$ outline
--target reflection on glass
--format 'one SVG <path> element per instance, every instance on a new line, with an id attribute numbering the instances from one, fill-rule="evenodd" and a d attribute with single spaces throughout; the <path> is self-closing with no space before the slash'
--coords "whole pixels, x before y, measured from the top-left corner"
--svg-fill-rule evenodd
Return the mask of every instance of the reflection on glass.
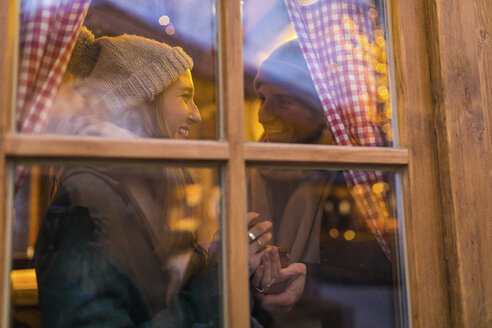
<path id="1" fill-rule="evenodd" d="M 13 321 L 14 327 L 68 327 L 187 327 L 205 325 L 218 328 L 220 295 L 218 277 L 219 242 L 218 229 L 218 206 L 220 194 L 217 169 L 205 168 L 186 169 L 173 167 L 132 167 L 131 173 L 127 167 L 108 167 L 96 166 L 64 167 L 30 166 L 29 173 L 15 196 L 14 211 L 13 260 L 11 276 Z"/>
<path id="2" fill-rule="evenodd" d="M 215 44 L 215 0 L 157 1 L 146 0 L 130 2 L 119 0 L 64 0 L 46 1 L 23 0 L 21 11 L 20 57 L 16 123 L 17 131 L 24 133 L 48 133 L 119 138 L 173 138 L 216 139 Z"/>
<path id="3" fill-rule="evenodd" d="M 248 210 L 256 216 L 257 222 L 269 222 L 271 230 L 261 233 L 249 224 L 248 230 L 256 236 L 250 238 L 250 260 L 260 258 L 259 263 L 250 281 L 254 302 L 253 316 L 265 327 L 397 327 L 399 300 L 402 285 L 396 276 L 399 269 L 395 244 L 398 228 L 395 198 L 394 174 L 368 171 L 339 171 L 263 168 L 249 168 L 248 173 Z M 362 182 L 354 185 L 354 177 L 375 177 L 379 181 L 374 183 Z"/>
<path id="4" fill-rule="evenodd" d="M 388 60 L 384 26 L 384 10 L 382 1 L 340 0 L 299 1 L 295 0 L 252 0 L 244 2 L 243 10 L 246 136 L 248 141 L 255 141 L 364 146 L 391 146 L 393 141 L 392 113 L 390 102 Z"/>

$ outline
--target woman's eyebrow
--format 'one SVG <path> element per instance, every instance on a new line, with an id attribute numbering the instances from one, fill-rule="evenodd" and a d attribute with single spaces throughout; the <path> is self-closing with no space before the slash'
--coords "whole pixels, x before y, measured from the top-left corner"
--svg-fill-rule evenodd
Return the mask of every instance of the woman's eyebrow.
<path id="1" fill-rule="evenodd" d="M 185 86 L 182 87 L 178 89 L 180 91 L 178 92 L 183 92 L 193 94 L 194 90 L 194 88 Z"/>

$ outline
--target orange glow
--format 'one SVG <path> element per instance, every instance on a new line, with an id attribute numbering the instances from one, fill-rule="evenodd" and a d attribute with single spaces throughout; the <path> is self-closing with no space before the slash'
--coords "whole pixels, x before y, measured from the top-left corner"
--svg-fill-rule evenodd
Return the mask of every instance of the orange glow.
<path id="1" fill-rule="evenodd" d="M 13 303 L 17 305 L 26 305 L 30 306 L 38 304 L 38 288 L 37 283 L 36 274 L 34 269 L 27 269 L 23 270 L 12 270 L 10 274 L 10 278 L 12 289 L 11 295 L 13 300 Z"/>
<path id="2" fill-rule="evenodd" d="M 381 29 L 375 29 L 374 32 L 374 34 L 376 38 L 379 37 L 384 37 L 384 31 Z"/>
<path id="3" fill-rule="evenodd" d="M 393 141 L 393 138 L 392 131 L 389 131 L 387 135 L 386 134 L 386 139 L 389 141 Z"/>
<path id="4" fill-rule="evenodd" d="M 186 196 L 186 202 L 189 207 L 191 207 L 196 206 L 200 204 L 203 198 L 202 195 L 202 186 L 198 184 L 190 184 L 192 185 L 187 185 L 185 190 Z"/>
<path id="5" fill-rule="evenodd" d="M 389 71 L 387 69 L 387 65 L 384 63 L 378 63 L 376 66 L 376 71 L 381 74 L 385 74 Z"/>
<path id="6" fill-rule="evenodd" d="M 373 183 L 372 189 L 374 193 L 379 194 L 380 194 L 389 190 L 389 186 L 387 183 L 379 182 L 374 184 Z"/>
<path id="7" fill-rule="evenodd" d="M 331 238 L 336 239 L 339 235 L 339 230 L 335 228 L 333 228 L 329 230 L 329 234 Z"/>
<path id="8" fill-rule="evenodd" d="M 350 211 L 351 207 L 350 202 L 346 200 L 344 200 L 339 203 L 339 208 L 340 214 L 344 215 L 348 215 Z"/>
<path id="9" fill-rule="evenodd" d="M 381 36 L 378 36 L 376 39 L 376 43 L 379 47 L 383 48 L 386 47 L 385 39 Z"/>
<path id="10" fill-rule="evenodd" d="M 356 234 L 355 233 L 353 230 L 346 230 L 344 234 L 344 238 L 348 241 L 350 241 L 354 239 Z"/>
<path id="11" fill-rule="evenodd" d="M 385 86 L 379 86 L 378 89 L 378 98 L 383 102 L 388 100 L 390 96 L 388 88 Z"/>
<path id="12" fill-rule="evenodd" d="M 392 111 L 391 106 L 386 106 L 389 107 L 385 109 L 385 114 L 388 119 L 391 119 L 392 117 Z"/>
<path id="13" fill-rule="evenodd" d="M 388 86 L 389 80 L 388 82 L 388 77 L 385 75 L 378 78 L 378 84 L 384 86 Z"/>

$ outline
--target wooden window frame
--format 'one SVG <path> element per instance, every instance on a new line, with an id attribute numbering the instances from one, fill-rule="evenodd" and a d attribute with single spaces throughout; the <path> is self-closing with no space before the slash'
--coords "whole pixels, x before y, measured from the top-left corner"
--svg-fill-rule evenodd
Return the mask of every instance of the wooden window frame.
<path id="1" fill-rule="evenodd" d="M 391 1 L 390 27 L 394 54 L 393 67 L 395 86 L 394 98 L 399 109 L 394 119 L 399 129 L 399 148 L 376 148 L 248 143 L 244 138 L 242 37 L 239 0 L 218 0 L 219 62 L 219 107 L 223 139 L 216 141 L 136 140 L 124 141 L 95 138 L 40 136 L 24 135 L 13 132 L 12 113 L 14 94 L 19 1 L 0 0 L 0 57 L 0 71 L 4 73 L 0 85 L 0 238 L 0 312 L 0 324 L 6 327 L 9 319 L 9 281 L 11 237 L 11 221 L 9 217 L 9 167 L 17 162 L 34 161 L 101 160 L 115 162 L 168 160 L 221 165 L 224 179 L 223 243 L 224 323 L 225 327 L 249 327 L 249 309 L 247 263 L 247 244 L 235 242 L 246 238 L 244 219 L 246 200 L 245 171 L 248 164 L 278 163 L 318 167 L 377 168 L 395 170 L 401 173 L 404 224 L 403 233 L 410 325 L 416 327 L 479 327 L 477 319 L 490 318 L 490 309 L 476 319 L 471 316 L 490 305 L 490 297 L 478 305 L 478 310 L 474 310 L 468 301 L 473 292 L 481 291 L 467 279 L 466 269 L 475 269 L 477 264 L 466 262 L 467 267 L 458 267 L 464 256 L 452 252 L 466 249 L 461 240 L 472 234 L 471 230 L 457 231 L 460 212 L 446 208 L 447 196 L 456 194 L 450 170 L 445 169 L 451 162 L 448 135 L 457 129 L 452 126 L 440 126 L 448 114 L 444 105 L 452 96 L 438 93 L 450 84 L 451 75 L 444 70 L 449 59 L 440 57 L 443 50 L 453 50 L 445 37 L 445 28 L 452 28 L 452 23 L 445 23 L 447 18 L 455 19 L 462 5 L 457 4 L 459 0 L 452 0 L 453 7 L 445 13 L 438 10 L 444 1 L 399 0 Z M 127 150 L 129 143 L 137 145 L 130 154 Z M 489 8 L 485 0 L 477 0 L 480 5 Z M 451 178 L 448 185 L 442 183 L 443 178 Z M 489 125 L 485 127 L 490 129 L 490 115 L 486 116 Z M 492 56 L 488 51 L 483 62 Z"/>

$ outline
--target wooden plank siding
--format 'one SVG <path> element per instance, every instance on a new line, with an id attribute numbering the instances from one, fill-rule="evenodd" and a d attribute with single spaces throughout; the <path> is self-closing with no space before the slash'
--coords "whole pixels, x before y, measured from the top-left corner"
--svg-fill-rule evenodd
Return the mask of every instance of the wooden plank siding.
<path id="1" fill-rule="evenodd" d="M 488 0 L 462 1 L 447 1 L 435 0 L 428 3 L 429 30 L 435 34 L 429 41 L 433 43 L 429 50 L 432 61 L 430 68 L 432 82 L 433 105 L 435 109 L 439 176 L 439 193 L 444 231 L 443 240 L 448 286 L 451 326 L 456 327 L 492 327 L 492 261 L 490 254 L 492 247 L 492 155 L 491 139 L 492 133 L 491 119 L 492 111 L 492 3 Z"/>

